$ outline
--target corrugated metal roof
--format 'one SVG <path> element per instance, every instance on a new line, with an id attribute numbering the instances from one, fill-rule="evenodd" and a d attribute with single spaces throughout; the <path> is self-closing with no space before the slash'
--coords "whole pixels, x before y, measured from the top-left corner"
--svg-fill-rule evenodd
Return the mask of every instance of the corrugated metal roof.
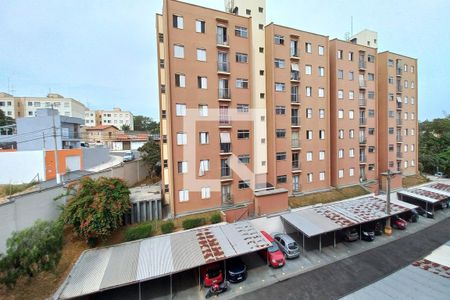
<path id="1" fill-rule="evenodd" d="M 447 197 L 450 197 L 450 191 L 445 190 L 443 189 L 439 189 L 433 188 L 430 186 L 421 186 L 420 189 L 428 191 L 435 193 L 438 193 Z"/>
<path id="2" fill-rule="evenodd" d="M 317 213 L 314 210 L 307 209 L 282 215 L 282 218 L 309 237 L 315 236 L 325 232 L 335 231 L 341 228 L 341 226 L 332 221 L 328 218 L 322 215 Z"/>
<path id="3" fill-rule="evenodd" d="M 269 247 L 268 241 L 248 222 L 238 222 L 238 223 L 210 226 L 141 240 L 132 242 L 115 245 L 110 247 L 87 250 L 82 254 L 63 284 L 54 296 L 55 299 L 66 299 L 94 293 L 99 291 L 133 283 L 138 281 L 149 280 L 205 265 L 210 262 L 223 260 L 227 258 L 241 255 Z"/>
<path id="4" fill-rule="evenodd" d="M 436 203 L 440 201 L 426 196 L 411 192 L 410 190 L 402 190 L 404 191 L 399 191 L 396 193 L 411 197 L 417 199 L 427 202 L 432 203 Z"/>

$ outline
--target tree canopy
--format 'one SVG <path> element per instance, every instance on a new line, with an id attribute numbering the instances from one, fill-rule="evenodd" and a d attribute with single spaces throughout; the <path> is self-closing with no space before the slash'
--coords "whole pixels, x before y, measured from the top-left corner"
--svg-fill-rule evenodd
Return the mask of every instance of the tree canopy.
<path id="1" fill-rule="evenodd" d="M 134 115 L 134 130 L 137 131 L 145 131 L 149 133 L 155 134 L 159 134 L 160 128 L 159 126 L 159 122 L 155 121 L 151 118 L 144 116 L 140 115 L 136 115 L 135 117 Z"/>
<path id="2" fill-rule="evenodd" d="M 147 142 L 142 146 L 138 150 L 142 153 L 142 157 L 149 169 L 151 176 L 155 176 L 159 177 L 161 172 L 161 165 L 160 160 L 161 158 L 160 145 L 159 143 L 152 140 Z"/>
<path id="3" fill-rule="evenodd" d="M 447 176 L 450 176 L 450 117 L 445 117 L 419 123 L 419 136 L 420 140 L 419 145 L 419 163 L 420 161 L 422 171 L 433 174 L 437 171 L 445 172 Z"/>
<path id="4" fill-rule="evenodd" d="M 11 125 L 15 124 L 15 120 L 14 119 L 10 117 L 5 115 L 4 111 L 0 109 L 0 126 L 4 126 Z"/>

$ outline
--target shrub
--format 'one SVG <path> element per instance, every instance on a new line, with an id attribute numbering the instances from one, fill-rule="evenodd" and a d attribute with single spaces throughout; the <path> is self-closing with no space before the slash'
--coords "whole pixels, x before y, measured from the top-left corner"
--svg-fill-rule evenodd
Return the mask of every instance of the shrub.
<path id="1" fill-rule="evenodd" d="M 9 288 L 13 288 L 17 280 L 22 276 L 32 277 L 42 271 L 50 271 L 55 269 L 60 259 L 63 243 L 63 228 L 62 223 L 37 220 L 32 227 L 30 227 L 18 232 L 14 232 L 11 237 L 7 239 L 7 248 L 6 255 L 0 253 L 0 283 L 5 285 Z"/>
<path id="2" fill-rule="evenodd" d="M 220 213 L 218 212 L 217 212 L 212 215 L 211 214 L 210 221 L 213 225 L 214 224 L 222 222 L 222 218 Z"/>
<path id="3" fill-rule="evenodd" d="M 162 223 L 160 227 L 162 233 L 165 234 L 173 232 L 175 226 L 174 222 L 170 221 L 168 221 L 163 223 Z"/>
<path id="4" fill-rule="evenodd" d="M 131 241 L 139 239 L 141 239 L 149 237 L 153 234 L 153 227 L 151 223 L 143 223 L 127 228 L 124 233 L 124 240 L 127 241 Z"/>
<path id="5" fill-rule="evenodd" d="M 190 218 L 192 219 L 187 219 L 183 220 L 182 225 L 184 229 L 189 229 L 201 226 L 205 224 L 206 223 L 205 218 Z"/>

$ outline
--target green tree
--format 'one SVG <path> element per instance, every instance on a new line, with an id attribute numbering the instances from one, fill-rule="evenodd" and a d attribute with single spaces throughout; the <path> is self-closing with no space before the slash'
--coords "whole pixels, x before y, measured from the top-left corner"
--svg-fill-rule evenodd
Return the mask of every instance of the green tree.
<path id="1" fill-rule="evenodd" d="M 133 119 L 134 119 L 134 130 L 137 131 L 145 131 L 152 134 L 159 134 L 160 129 L 159 122 L 154 121 L 153 119 L 145 116 L 140 115 L 136 115 Z"/>
<path id="2" fill-rule="evenodd" d="M 110 178 L 102 177 L 96 180 L 86 177 L 81 179 L 79 183 L 69 187 L 67 192 L 71 196 L 64 208 L 61 217 L 64 223 L 72 225 L 76 234 L 81 237 L 87 240 L 90 245 L 94 245 L 99 238 L 105 238 L 122 225 L 124 215 L 128 212 L 131 206 L 128 187 L 123 180 L 116 178 Z"/>
<path id="3" fill-rule="evenodd" d="M 450 177 L 450 119 L 447 115 L 445 118 L 440 118 L 429 121 L 427 120 L 419 124 L 419 161 L 421 165 L 421 168 L 424 172 L 432 174 L 438 170 L 445 173 Z"/>
<path id="4" fill-rule="evenodd" d="M 145 162 L 149 168 L 150 174 L 153 178 L 155 176 L 159 177 L 161 173 L 161 168 L 160 157 L 161 159 L 160 145 L 159 143 L 151 140 L 151 141 L 146 142 L 143 146 L 138 149 L 142 154 L 142 157 Z"/>
<path id="5" fill-rule="evenodd" d="M 37 220 L 32 227 L 30 227 L 18 232 L 13 233 L 11 237 L 7 240 L 7 248 L 6 255 L 0 253 L 0 283 L 5 285 L 9 288 L 13 288 L 17 280 L 22 276 L 32 277 L 42 271 L 51 271 L 55 269 L 60 259 L 63 243 L 63 228 L 62 223 Z"/>
<path id="6" fill-rule="evenodd" d="M 121 130 L 124 131 L 130 131 L 130 126 L 125 124 L 123 126 L 122 124 Z"/>

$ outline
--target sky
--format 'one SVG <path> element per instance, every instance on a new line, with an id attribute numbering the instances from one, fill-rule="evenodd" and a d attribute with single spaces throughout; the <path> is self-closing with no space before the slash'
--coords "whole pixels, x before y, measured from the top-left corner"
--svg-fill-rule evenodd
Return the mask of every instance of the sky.
<path id="1" fill-rule="evenodd" d="M 0 91 L 11 92 L 17 96 L 45 96 L 49 91 L 79 100 L 92 109 L 110 109 L 117 106 L 135 113 L 159 119 L 156 40 L 155 29 L 155 14 L 162 11 L 162 0 L 0 0 Z M 346 32 L 351 32 L 351 17 L 353 16 L 353 33 L 367 28 L 378 32 L 379 51 L 387 50 L 413 57 L 418 59 L 419 120 L 424 120 L 442 116 L 444 111 L 450 114 L 450 19 L 448 15 L 450 8 L 450 0 L 380 0 L 374 1 L 352 0 L 326 0 L 321 1 L 267 0 L 267 21 L 344 40 Z M 222 10 L 224 6 L 224 0 L 188 0 L 187 2 Z"/>

